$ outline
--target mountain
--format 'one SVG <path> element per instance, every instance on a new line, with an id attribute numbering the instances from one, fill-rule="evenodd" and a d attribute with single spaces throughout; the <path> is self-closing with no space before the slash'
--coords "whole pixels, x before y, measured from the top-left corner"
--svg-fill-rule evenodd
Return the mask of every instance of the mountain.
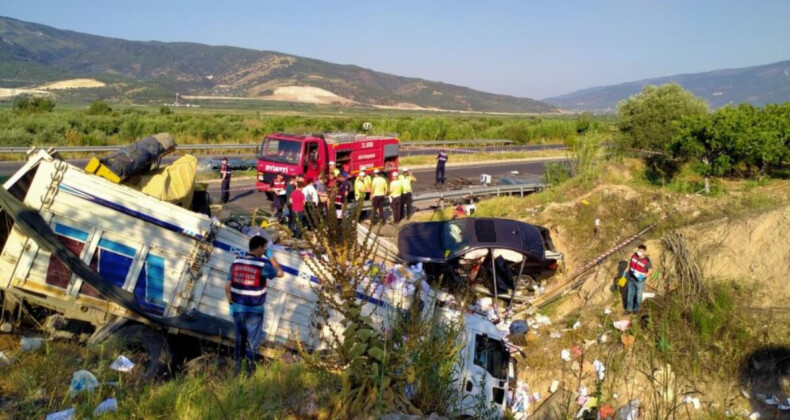
<path id="1" fill-rule="evenodd" d="M 533 99 L 493 94 L 444 83 L 387 74 L 353 65 L 342 65 L 277 52 L 179 42 L 140 42 L 89 35 L 0 16 L 0 88 L 34 87 L 43 83 L 72 78 L 95 78 L 107 85 L 90 91 L 101 96 L 111 96 L 116 99 L 171 99 L 177 93 L 199 97 L 230 97 L 342 104 L 410 109 L 423 108 L 483 112 L 542 113 L 559 111 L 556 107 Z"/>
<path id="2" fill-rule="evenodd" d="M 762 105 L 770 103 L 784 103 L 790 100 L 790 60 L 776 63 L 745 68 L 716 70 L 702 73 L 684 74 L 625 83 L 616 85 L 589 88 L 563 95 L 544 99 L 544 101 L 568 110 L 597 111 L 615 111 L 619 101 L 638 93 L 645 84 L 658 85 L 675 82 L 694 94 L 705 99 L 713 109 L 729 104 L 749 103 L 755 105 Z"/>

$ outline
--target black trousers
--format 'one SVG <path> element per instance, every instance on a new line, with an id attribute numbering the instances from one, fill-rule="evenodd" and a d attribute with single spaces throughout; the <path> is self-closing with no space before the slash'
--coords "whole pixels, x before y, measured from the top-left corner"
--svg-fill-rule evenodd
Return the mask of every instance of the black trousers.
<path id="1" fill-rule="evenodd" d="M 384 212 L 384 204 L 385 196 L 373 196 L 372 201 L 373 209 L 374 207 L 372 218 L 372 222 L 375 223 L 379 221 L 387 221 Z"/>
<path id="2" fill-rule="evenodd" d="M 444 184 L 445 182 L 445 165 L 443 164 L 438 164 L 436 168 L 436 183 L 439 184 Z"/>
<path id="3" fill-rule="evenodd" d="M 221 201 L 223 204 L 228 202 L 229 201 L 230 179 L 223 179 L 221 185 Z"/>
<path id="4" fill-rule="evenodd" d="M 393 214 L 394 223 L 399 223 L 402 218 L 402 196 L 395 197 L 391 197 L 391 206 Z"/>
<path id="5" fill-rule="evenodd" d="M 412 192 L 406 192 L 401 196 L 402 202 L 402 218 L 410 219 L 412 212 Z"/>

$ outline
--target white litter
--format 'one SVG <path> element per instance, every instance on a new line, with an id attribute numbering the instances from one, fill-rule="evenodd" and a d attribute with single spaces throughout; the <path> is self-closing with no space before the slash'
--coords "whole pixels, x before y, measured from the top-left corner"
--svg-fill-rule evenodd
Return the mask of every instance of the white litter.
<path id="1" fill-rule="evenodd" d="M 747 390 L 741 388 L 741 393 L 743 397 L 747 399 L 751 399 L 751 397 Z"/>
<path id="2" fill-rule="evenodd" d="M 787 398 L 786 403 L 787 404 L 779 404 L 778 407 L 780 410 L 785 411 L 790 411 L 790 398 Z"/>
<path id="3" fill-rule="evenodd" d="M 34 351 L 43 346 L 44 342 L 44 338 L 34 337 L 23 337 L 20 342 L 21 349 L 26 352 Z"/>
<path id="4" fill-rule="evenodd" d="M 577 320 L 572 326 L 572 329 L 575 330 L 581 327 L 581 322 Z"/>
<path id="5" fill-rule="evenodd" d="M 4 352 L 0 352 L 0 366 L 5 366 L 11 364 L 11 362 L 10 358 L 7 357 Z"/>
<path id="6" fill-rule="evenodd" d="M 109 398 L 98 405 L 93 412 L 93 417 L 97 417 L 105 413 L 113 412 L 117 412 L 118 408 L 117 401 L 115 398 Z"/>
<path id="7" fill-rule="evenodd" d="M 760 412 L 755 411 L 748 415 L 748 418 L 751 420 L 756 420 L 761 418 L 762 417 L 760 413 Z"/>
<path id="8" fill-rule="evenodd" d="M 530 406 L 529 395 L 529 390 L 527 384 L 519 381 L 516 387 L 515 394 L 510 393 L 510 406 L 514 413 L 518 413 L 525 414 L 528 410 Z"/>
<path id="9" fill-rule="evenodd" d="M 598 380 L 601 381 L 604 379 L 606 369 L 604 364 L 600 361 L 596 359 L 595 359 L 593 363 L 593 367 L 596 372 L 598 376 Z"/>
<path id="10" fill-rule="evenodd" d="M 74 408 L 70 408 L 62 411 L 49 414 L 46 416 L 45 420 L 71 420 L 74 418 L 75 410 Z"/>
<path id="11" fill-rule="evenodd" d="M 532 401 L 533 403 L 541 401 L 541 396 L 540 392 L 536 391 L 532 394 Z"/>
<path id="12" fill-rule="evenodd" d="M 608 335 L 605 333 L 601 333 L 598 338 L 598 342 L 601 343 L 606 343 L 608 340 Z"/>
<path id="13" fill-rule="evenodd" d="M 769 397 L 764 399 L 765 404 L 772 406 L 778 406 L 780 403 L 779 399 L 775 396 L 774 397 L 773 395 Z"/>
<path id="14" fill-rule="evenodd" d="M 109 367 L 113 370 L 121 372 L 128 372 L 132 370 L 135 364 L 126 357 L 120 354 L 112 363 Z"/>
<path id="15" fill-rule="evenodd" d="M 610 315 L 612 312 L 613 311 L 609 308 L 606 308 L 603 313 L 606 315 Z"/>
<path id="16" fill-rule="evenodd" d="M 637 399 L 633 399 L 626 405 L 619 408 L 616 415 L 616 420 L 637 420 L 639 417 L 639 413 L 640 401 Z"/>
<path id="17" fill-rule="evenodd" d="M 631 324 L 630 320 L 624 319 L 626 320 L 613 321 L 613 326 L 617 329 L 623 332 L 624 332 L 629 328 Z"/>
<path id="18" fill-rule="evenodd" d="M 650 299 L 655 298 L 656 294 L 652 292 L 643 292 L 642 295 L 643 299 Z"/>
<path id="19" fill-rule="evenodd" d="M 699 410 L 701 408 L 701 404 L 699 398 L 695 397 L 688 396 L 688 395 L 683 398 L 683 403 L 687 404 L 691 404 L 695 410 Z"/>
<path id="20" fill-rule="evenodd" d="M 550 393 L 553 393 L 557 391 L 559 387 L 560 382 L 557 380 L 553 380 L 550 385 L 549 390 Z"/>
<path id="21" fill-rule="evenodd" d="M 553 331 L 550 333 L 550 337 L 553 338 L 557 339 L 562 337 L 562 333 L 558 331 Z"/>
<path id="22" fill-rule="evenodd" d="M 561 352 L 561 358 L 562 360 L 567 362 L 571 361 L 571 355 L 570 351 L 566 349 L 562 349 Z"/>
<path id="23" fill-rule="evenodd" d="M 86 370 L 79 370 L 73 374 L 69 390 L 70 397 L 73 398 L 84 391 L 91 392 L 100 385 L 96 377 L 90 372 Z"/>

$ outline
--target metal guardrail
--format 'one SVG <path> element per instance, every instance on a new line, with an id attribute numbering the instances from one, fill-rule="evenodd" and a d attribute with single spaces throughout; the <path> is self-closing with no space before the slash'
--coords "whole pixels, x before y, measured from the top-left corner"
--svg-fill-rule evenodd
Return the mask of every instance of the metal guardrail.
<path id="1" fill-rule="evenodd" d="M 505 145 L 515 143 L 511 140 L 501 139 L 472 139 L 468 140 L 453 140 L 400 142 L 402 148 L 425 146 L 462 145 L 495 145 L 493 144 Z M 180 150 L 223 150 L 246 149 L 256 149 L 260 144 L 187 144 L 176 146 Z M 72 152 L 89 153 L 108 152 L 118 150 L 126 145 L 119 145 L 117 146 L 34 146 L 43 149 L 54 148 L 60 152 Z M 0 153 L 26 153 L 32 147 L 0 147 Z"/>
<path id="2" fill-rule="evenodd" d="M 471 196 L 506 195 L 519 194 L 523 197 L 524 195 L 540 191 L 549 186 L 543 183 L 533 183 L 531 184 L 485 186 L 466 188 L 444 191 L 439 191 L 427 192 L 419 194 L 413 194 L 412 202 L 434 200 L 441 200 L 451 198 Z M 365 201 L 362 209 L 372 209 L 372 201 Z M 355 204 L 351 203 L 352 209 Z"/>

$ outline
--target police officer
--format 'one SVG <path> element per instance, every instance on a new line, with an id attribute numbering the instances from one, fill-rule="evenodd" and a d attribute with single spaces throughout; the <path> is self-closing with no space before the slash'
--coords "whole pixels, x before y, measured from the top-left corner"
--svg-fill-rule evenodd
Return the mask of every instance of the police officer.
<path id="1" fill-rule="evenodd" d="M 448 159 L 448 154 L 446 149 L 442 148 L 437 156 L 436 177 L 436 185 L 443 185 L 445 182 L 445 166 Z"/>
<path id="2" fill-rule="evenodd" d="M 408 168 L 404 167 L 400 176 L 401 180 L 401 184 L 403 192 L 402 197 L 402 217 L 409 219 L 412 213 L 412 181 L 416 181 L 416 177 L 412 174 L 410 172 Z"/>
<path id="3" fill-rule="evenodd" d="M 384 213 L 384 201 L 388 191 L 387 180 L 379 174 L 379 169 L 374 169 L 374 175 L 371 186 L 372 191 L 371 194 L 374 211 L 372 219 L 372 223 L 376 223 L 377 221 L 386 222 L 386 217 Z"/>
<path id="4" fill-rule="evenodd" d="M 221 179 L 221 202 L 224 204 L 229 201 L 229 194 L 230 186 L 231 172 L 230 168 L 228 164 L 228 159 L 224 156 L 221 161 L 220 171 Z"/>
<path id="5" fill-rule="evenodd" d="M 235 338 L 234 357 L 237 373 L 241 372 L 242 358 L 245 362 L 246 374 L 252 374 L 255 368 L 255 356 L 258 350 L 258 345 L 262 330 L 264 315 L 264 304 L 266 296 L 267 281 L 275 277 L 283 277 L 283 270 L 274 258 L 270 256 L 269 261 L 262 258 L 266 250 L 268 242 L 263 236 L 253 236 L 249 242 L 249 252 L 246 256 L 237 258 L 231 265 L 228 282 L 225 287 L 226 296 L 230 305 L 230 311 L 234 322 L 235 332 Z"/>
<path id="6" fill-rule="evenodd" d="M 397 224 L 401 221 L 402 217 L 402 196 L 403 190 L 401 180 L 398 175 L 398 171 L 392 171 L 392 181 L 390 182 L 389 191 L 391 202 L 391 206 L 393 214 L 394 223 Z"/>

